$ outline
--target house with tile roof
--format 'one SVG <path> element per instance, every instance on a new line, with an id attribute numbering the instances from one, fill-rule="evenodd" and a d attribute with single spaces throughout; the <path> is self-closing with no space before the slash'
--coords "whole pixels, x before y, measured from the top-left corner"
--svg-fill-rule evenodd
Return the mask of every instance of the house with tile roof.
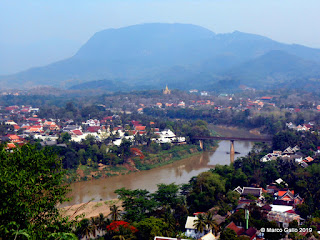
<path id="1" fill-rule="evenodd" d="M 236 226 L 236 225 L 233 221 L 229 223 L 225 228 L 231 229 L 231 230 L 235 231 L 238 236 L 242 234 L 245 230 L 243 227 Z"/>
<path id="2" fill-rule="evenodd" d="M 252 227 L 251 227 L 247 229 L 242 235 L 248 236 L 250 240 L 252 240 L 256 239 L 257 233 L 257 229 L 256 229 Z"/>
<path id="3" fill-rule="evenodd" d="M 248 187 L 243 187 L 243 189 L 241 195 L 241 196 L 245 196 L 252 195 L 258 198 L 260 198 L 262 195 L 262 188 Z"/>
<path id="4" fill-rule="evenodd" d="M 306 157 L 303 161 L 307 163 L 309 163 L 313 161 L 314 159 L 312 157 L 308 156 L 309 157 Z"/>
<path id="5" fill-rule="evenodd" d="M 304 199 L 300 197 L 300 195 L 294 193 L 294 190 L 289 190 L 280 190 L 274 194 L 275 199 L 274 204 L 281 205 L 295 206 L 304 202 Z"/>

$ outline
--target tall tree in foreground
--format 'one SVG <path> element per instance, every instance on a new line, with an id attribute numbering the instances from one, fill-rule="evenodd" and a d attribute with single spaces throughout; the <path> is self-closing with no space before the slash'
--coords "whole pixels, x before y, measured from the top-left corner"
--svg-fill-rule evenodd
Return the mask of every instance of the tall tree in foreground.
<path id="1" fill-rule="evenodd" d="M 65 232 L 71 232 L 70 225 L 67 220 L 60 217 L 57 207 L 57 204 L 66 200 L 65 196 L 68 191 L 68 186 L 62 184 L 63 173 L 61 166 L 61 161 L 49 152 L 42 150 L 36 150 L 34 146 L 27 145 L 20 148 L 10 151 L 3 148 L 0 149 L 0 157 L 1 161 L 0 170 L 0 236 L 4 239 L 13 239 L 14 233 L 18 230 L 22 230 L 33 239 L 48 239 L 52 233 Z"/>
<path id="2" fill-rule="evenodd" d="M 207 222 L 205 216 L 202 214 L 198 214 L 197 217 L 198 218 L 194 220 L 194 226 L 196 229 L 198 233 L 203 233 L 206 229 L 207 231 L 207 224 L 206 224 Z"/>

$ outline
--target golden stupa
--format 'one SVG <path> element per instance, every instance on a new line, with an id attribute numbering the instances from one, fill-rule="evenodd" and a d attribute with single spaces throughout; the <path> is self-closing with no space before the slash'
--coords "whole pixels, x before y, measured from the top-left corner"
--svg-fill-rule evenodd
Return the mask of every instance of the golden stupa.
<path id="1" fill-rule="evenodd" d="M 165 90 L 163 90 L 163 94 L 171 94 L 171 90 L 169 90 L 167 84 Z"/>

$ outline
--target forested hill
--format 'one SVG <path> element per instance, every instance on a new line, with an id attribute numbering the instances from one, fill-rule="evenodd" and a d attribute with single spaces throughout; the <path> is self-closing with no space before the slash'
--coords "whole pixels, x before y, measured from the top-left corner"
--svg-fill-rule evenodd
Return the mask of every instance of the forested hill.
<path id="1" fill-rule="evenodd" d="M 320 50 L 297 45 L 283 44 L 262 36 L 238 32 L 223 34 L 216 34 L 205 28 L 189 24 L 173 24 L 152 23 L 136 25 L 117 29 L 107 29 L 93 35 L 79 50 L 75 55 L 67 59 L 42 67 L 37 67 L 12 75 L 0 77 L 1 88 L 27 88 L 39 85 L 47 85 L 65 88 L 81 83 L 106 79 L 115 83 L 114 88 L 141 86 L 145 88 L 159 88 L 169 82 L 176 88 L 214 88 L 218 85 L 225 85 L 229 82 L 236 83 L 233 87 L 244 83 L 250 86 L 268 85 L 271 78 L 273 82 L 290 81 L 300 79 L 319 78 Z"/>

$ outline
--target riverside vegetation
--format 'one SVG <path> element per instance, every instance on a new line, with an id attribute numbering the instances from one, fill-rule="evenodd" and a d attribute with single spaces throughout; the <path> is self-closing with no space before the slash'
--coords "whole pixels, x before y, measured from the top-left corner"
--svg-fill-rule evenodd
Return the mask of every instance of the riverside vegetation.
<path id="1" fill-rule="evenodd" d="M 65 144 L 65 146 L 41 146 L 39 141 L 35 140 L 30 141 L 36 144 L 38 149 L 46 149 L 55 153 L 62 158 L 62 167 L 67 170 L 65 181 L 69 182 L 85 180 L 96 178 L 125 174 L 135 171 L 146 170 L 194 155 L 202 151 L 198 145 L 198 141 L 193 139 L 194 135 L 206 136 L 210 136 L 212 132 L 208 128 L 207 123 L 201 120 L 193 121 L 179 121 L 161 120 L 157 119 L 156 125 L 171 129 L 178 134 L 177 135 L 186 137 L 186 144 L 182 145 L 173 145 L 169 143 L 159 144 L 150 140 L 155 136 L 149 125 L 145 135 L 135 135 L 132 143 L 124 139 L 119 146 L 109 145 L 117 136 L 112 134 L 103 141 L 97 141 L 94 137 L 89 135 L 85 140 L 79 143 L 70 141 L 71 137 L 68 133 L 62 133 L 57 142 Z M 207 139 L 204 144 L 204 149 L 209 149 L 215 146 L 215 142 Z M 122 121 L 129 122 L 131 118 L 124 120 L 121 115 Z M 150 122 L 150 117 L 146 117 L 145 122 Z"/>

